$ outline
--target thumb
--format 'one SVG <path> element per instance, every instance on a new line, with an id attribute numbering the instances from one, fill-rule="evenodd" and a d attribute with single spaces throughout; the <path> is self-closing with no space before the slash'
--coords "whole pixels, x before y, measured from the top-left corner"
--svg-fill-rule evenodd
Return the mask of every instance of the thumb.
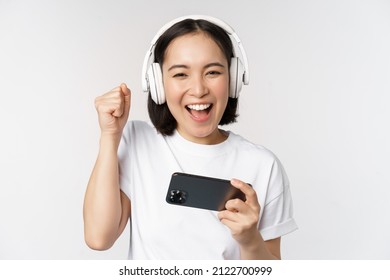
<path id="1" fill-rule="evenodd" d="M 130 108 L 131 92 L 130 90 L 125 83 L 122 83 L 120 86 L 121 90 L 123 94 L 124 100 L 124 112 L 126 116 L 128 115 Z"/>
<path id="2" fill-rule="evenodd" d="M 123 93 L 125 97 L 129 95 L 130 95 L 130 91 L 125 83 L 121 83 L 120 87 L 122 92 L 123 92 Z"/>

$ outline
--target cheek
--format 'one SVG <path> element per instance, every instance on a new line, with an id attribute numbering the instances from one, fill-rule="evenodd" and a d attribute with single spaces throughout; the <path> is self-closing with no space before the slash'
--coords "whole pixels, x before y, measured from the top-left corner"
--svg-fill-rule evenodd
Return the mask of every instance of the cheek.
<path id="1" fill-rule="evenodd" d="M 169 108 L 171 112 L 180 110 L 182 106 L 181 104 L 182 100 L 180 96 L 176 94 L 170 94 L 169 92 L 167 93 L 166 94 L 166 100 L 168 107 Z"/>
<path id="2" fill-rule="evenodd" d="M 167 100 L 171 100 L 172 102 L 176 102 L 180 101 L 181 95 L 182 95 L 183 87 L 180 83 L 178 83 L 173 80 L 169 79 L 164 79 L 163 82 L 164 90 L 166 97 Z"/>
<path id="3" fill-rule="evenodd" d="M 174 117 L 176 120 L 179 115 L 181 110 L 182 93 L 181 95 L 179 88 L 173 83 L 169 83 L 169 82 L 165 84 L 164 85 L 164 90 L 166 98 L 167 105 L 171 113 Z"/>
<path id="4" fill-rule="evenodd" d="M 223 113 L 226 109 L 229 98 L 229 86 L 228 82 L 224 83 L 221 83 L 213 89 L 215 89 L 215 95 L 218 100 L 219 100 L 218 105 L 218 109 L 219 107 L 220 114 L 224 114 Z"/>
<path id="5" fill-rule="evenodd" d="M 220 99 L 225 100 L 225 98 L 227 102 L 229 95 L 229 83 L 228 79 L 223 79 L 214 85 L 214 92 L 216 96 Z"/>
<path id="6" fill-rule="evenodd" d="M 177 90 L 175 86 L 172 83 L 166 82 L 164 84 L 164 91 L 166 98 L 167 102 L 170 103 L 175 103 L 177 99 Z"/>

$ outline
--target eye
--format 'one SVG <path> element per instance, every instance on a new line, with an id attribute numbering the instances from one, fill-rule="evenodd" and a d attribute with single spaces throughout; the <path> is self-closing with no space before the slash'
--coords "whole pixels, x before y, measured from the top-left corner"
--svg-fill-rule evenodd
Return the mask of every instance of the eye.
<path id="1" fill-rule="evenodd" d="M 223 74 L 219 71 L 214 70 L 207 72 L 206 75 L 211 76 L 217 76 L 221 74 Z"/>
<path id="2" fill-rule="evenodd" d="M 184 73 L 177 73 L 172 76 L 175 78 L 184 78 L 188 76 Z"/>

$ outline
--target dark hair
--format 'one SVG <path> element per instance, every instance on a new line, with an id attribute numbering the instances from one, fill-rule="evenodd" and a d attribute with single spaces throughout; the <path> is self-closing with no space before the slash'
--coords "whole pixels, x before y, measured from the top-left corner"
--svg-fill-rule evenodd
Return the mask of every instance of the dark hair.
<path id="1" fill-rule="evenodd" d="M 227 60 L 229 69 L 230 69 L 231 56 L 233 58 L 233 46 L 229 36 L 224 29 L 208 21 L 204 20 L 186 19 L 175 24 L 165 31 L 157 40 L 154 52 L 155 62 L 159 63 L 162 66 L 168 46 L 175 38 L 192 33 L 203 32 L 215 41 L 224 54 Z M 165 104 L 157 105 L 152 99 L 149 91 L 148 104 L 148 111 L 150 119 L 158 131 L 163 135 L 172 135 L 177 126 L 177 122 L 171 113 L 166 102 Z M 238 115 L 237 113 L 238 99 L 229 97 L 227 105 L 223 115 L 218 125 L 224 125 L 234 123 Z"/>

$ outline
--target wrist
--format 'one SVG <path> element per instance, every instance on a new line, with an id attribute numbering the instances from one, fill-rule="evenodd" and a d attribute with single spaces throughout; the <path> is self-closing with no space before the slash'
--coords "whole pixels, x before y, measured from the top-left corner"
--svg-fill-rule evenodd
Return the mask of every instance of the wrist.
<path id="1" fill-rule="evenodd" d="M 240 258 L 246 260 L 256 259 L 258 260 L 262 259 L 263 260 L 275 260 L 279 258 L 275 256 L 267 249 L 267 248 L 266 244 L 260 233 L 257 230 L 257 234 L 254 236 L 247 242 L 243 244 L 240 244 Z"/>
<path id="2" fill-rule="evenodd" d="M 102 132 L 100 138 L 100 149 L 113 149 L 116 151 L 117 151 L 121 138 L 121 134 L 111 133 L 106 133 Z"/>
<path id="3" fill-rule="evenodd" d="M 263 247 L 264 245 L 264 241 L 262 237 L 258 231 L 257 230 L 248 238 L 246 238 L 245 242 L 241 242 L 240 245 L 241 250 L 244 250 L 248 252 L 253 252 L 257 251 Z"/>

